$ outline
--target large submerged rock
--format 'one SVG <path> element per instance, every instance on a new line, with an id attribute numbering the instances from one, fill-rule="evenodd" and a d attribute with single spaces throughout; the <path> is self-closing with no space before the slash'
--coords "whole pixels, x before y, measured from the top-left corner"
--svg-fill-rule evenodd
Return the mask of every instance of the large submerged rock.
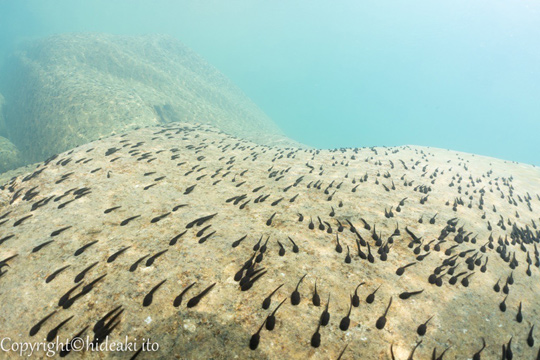
<path id="1" fill-rule="evenodd" d="M 99 34 L 65 34 L 45 38 L 28 44 L 15 54 L 6 70 L 9 74 L 3 88 L 7 99 L 6 120 L 11 140 L 24 154 L 29 161 L 39 161 L 51 155 L 108 135 L 139 127 L 179 121 L 211 124 L 229 133 L 263 144 L 291 144 L 274 123 L 227 78 L 198 55 L 172 37 L 158 35 L 134 37 Z"/>
<path id="2" fill-rule="evenodd" d="M 430 359 L 435 347 L 438 357 L 447 348 L 444 359 L 472 359 L 486 341 L 481 359 L 500 359 L 503 345 L 511 349 L 514 359 L 535 359 L 538 352 L 540 308 L 539 254 L 540 170 L 527 165 L 433 148 L 411 147 L 314 150 L 262 146 L 223 133 L 209 126 L 180 123 L 136 130 L 87 144 L 38 164 L 34 171 L 0 181 L 0 250 L 0 338 L 10 338 L 4 345 L 41 342 L 57 335 L 62 343 L 78 334 L 84 341 L 111 335 L 107 343 L 131 341 L 140 348 L 144 338 L 159 344 L 158 352 L 140 354 L 139 358 L 234 359 L 336 359 L 346 347 L 343 359 L 392 359 Z M 128 353 L 83 351 L 87 358 L 129 358 L 136 353 L 132 348 Z M 268 318 L 281 302 L 272 331 L 267 330 Z M 329 323 L 317 326 L 326 308 L 330 314 Z M 263 300 L 275 290 L 268 308 Z M 1 356 L 20 357 L 13 350 Z M 33 357 L 46 357 L 40 349 Z M 421 325 L 429 320 L 424 334 Z"/>

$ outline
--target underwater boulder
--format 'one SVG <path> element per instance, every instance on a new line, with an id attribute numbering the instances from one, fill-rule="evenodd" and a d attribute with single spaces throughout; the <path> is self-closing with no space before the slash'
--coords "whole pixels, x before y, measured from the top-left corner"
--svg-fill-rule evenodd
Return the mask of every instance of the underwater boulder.
<path id="1" fill-rule="evenodd" d="M 136 359 L 337 359 L 344 350 L 343 359 L 430 359 L 435 352 L 438 359 L 471 359 L 482 349 L 482 359 L 499 359 L 503 344 L 518 359 L 535 359 L 539 347 L 533 345 L 540 319 L 540 219 L 540 168 L 441 149 L 413 146 L 320 150 L 261 146 L 206 125 L 175 123 L 131 131 L 89 143 L 50 158 L 17 175 L 0 174 L 0 299 L 0 334 L 24 344 L 59 336 L 60 344 L 79 335 L 82 339 L 138 344 L 149 338 L 156 351 Z M 137 353 L 133 347 L 124 351 L 74 354 L 73 358 L 133 358 Z M 33 357 L 47 358 L 41 346 Z"/>
<path id="2" fill-rule="evenodd" d="M 49 156 L 102 137 L 136 128 L 179 121 L 211 124 L 228 133 L 263 144 L 294 144 L 292 140 L 286 138 L 277 126 L 237 87 L 227 78 L 198 55 L 173 37 L 160 35 L 138 36 L 121 36 L 93 33 L 55 35 L 28 43 L 13 55 L 3 71 L 8 76 L 2 89 L 9 104 L 5 109 L 6 123 L 11 139 L 31 162 L 39 161 Z"/>

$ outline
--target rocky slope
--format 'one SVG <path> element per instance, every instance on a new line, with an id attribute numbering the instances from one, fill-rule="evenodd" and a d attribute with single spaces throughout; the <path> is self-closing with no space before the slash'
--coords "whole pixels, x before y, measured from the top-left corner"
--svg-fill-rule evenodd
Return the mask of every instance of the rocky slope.
<path id="1" fill-rule="evenodd" d="M 202 358 L 335 359 L 343 352 L 342 359 L 392 359 L 428 359 L 445 351 L 444 359 L 471 359 L 487 343 L 481 358 L 500 359 L 502 348 L 516 359 L 535 359 L 538 352 L 537 328 L 540 314 L 539 255 L 540 170 L 531 166 L 433 148 L 411 147 L 316 150 L 270 147 L 230 136 L 210 126 L 178 123 L 132 131 L 90 143 L 42 162 L 33 171 L 8 180 L 0 191 L 0 303 L 0 337 L 10 336 L 14 341 L 41 341 L 49 335 L 71 340 L 77 334 L 120 341 L 148 338 L 160 344 L 158 353 L 138 353 L 138 359 Z M 88 358 L 130 358 L 135 352 L 85 352 Z M 267 307 L 263 301 L 275 290 Z M 429 320 L 424 333 L 421 325 Z"/>

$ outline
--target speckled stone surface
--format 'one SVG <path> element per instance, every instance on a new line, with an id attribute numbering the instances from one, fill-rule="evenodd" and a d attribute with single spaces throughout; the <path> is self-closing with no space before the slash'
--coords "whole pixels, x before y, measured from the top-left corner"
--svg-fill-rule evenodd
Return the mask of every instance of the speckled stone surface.
<path id="1" fill-rule="evenodd" d="M 373 148 L 325 150 L 268 147 L 230 136 L 209 126 L 182 123 L 161 127 L 151 127 L 116 135 L 78 147 L 11 179 L 2 176 L 0 195 L 0 304 L 0 336 L 25 341 L 40 341 L 63 320 L 74 317 L 58 330 L 58 336 L 69 339 L 87 326 L 86 334 L 92 337 L 94 324 L 119 305 L 124 309 L 109 337 L 114 340 L 150 338 L 161 346 L 157 353 L 139 353 L 139 359 L 307 359 L 336 359 L 346 346 L 342 359 L 390 359 L 391 343 L 396 359 L 406 359 L 420 340 L 413 359 L 429 359 L 435 347 L 438 354 L 449 347 L 443 359 L 471 359 L 486 340 L 482 359 L 501 359 L 501 348 L 511 340 L 514 359 L 534 359 L 539 350 L 539 341 L 529 348 L 527 338 L 531 325 L 538 324 L 540 312 L 538 255 L 540 195 L 540 170 L 532 166 L 433 148 L 417 147 Z M 265 244 L 261 262 L 253 269 L 264 268 L 262 276 L 243 292 L 234 277 L 248 259 L 260 255 Z M 456 259 L 455 275 L 465 272 L 452 286 L 450 274 L 441 277 L 441 286 L 429 284 L 428 278 L 447 259 Z M 250 350 L 250 339 L 281 301 L 273 331 L 262 328 L 257 349 Z M 70 353 L 72 357 L 129 359 L 135 352 Z M 316 348 L 310 344 L 330 294 L 330 322 L 320 328 L 320 346 Z M 366 283 L 358 288 L 359 306 L 351 308 L 349 326 L 345 331 L 339 328 L 351 305 L 350 297 L 360 282 Z M 83 285 L 71 292 L 66 310 L 57 303 L 75 285 L 74 278 L 95 262 L 81 281 Z M 188 308 L 189 300 L 214 283 L 214 287 L 194 307 Z M 512 272 L 505 313 L 498 308 L 505 296 L 502 288 Z M 465 261 L 476 253 L 481 265 L 469 270 Z M 150 291 L 165 279 L 148 306 L 142 306 Z M 267 310 L 262 308 L 263 299 L 280 285 Z M 382 330 L 375 324 L 393 298 Z M 298 289 L 301 303 L 291 305 L 291 295 L 304 274 Z M 55 310 L 33 337 L 29 329 Z M 433 316 L 423 337 L 417 334 L 417 327 Z M 192 282 L 179 307 L 172 306 L 175 299 Z M 398 295 L 415 289 L 424 291 L 405 300 Z M 395 270 L 410 262 L 417 262 L 398 277 Z M 84 286 L 107 274 L 88 291 L 78 296 Z M 321 305 L 312 304 L 316 280 Z M 359 256 L 357 241 L 363 254 L 373 254 L 372 262 Z M 67 265 L 52 281 L 45 283 L 48 276 Z M 146 267 L 148 258 L 164 251 L 153 263 Z M 523 322 L 515 321 L 521 302 Z M 379 286 L 372 304 L 365 300 Z M 388 247 L 385 262 L 377 251 Z M 196 218 L 215 215 L 189 227 Z M 467 288 L 460 280 L 472 273 Z M 109 263 L 111 254 L 128 248 Z M 128 269 L 145 255 L 134 272 Z M 444 228 L 448 231 L 442 243 L 438 241 Z M 453 217 L 458 221 L 454 227 L 446 225 Z M 336 252 L 337 235 L 343 252 Z M 76 257 L 78 248 L 92 244 Z M 499 278 L 501 291 L 492 289 Z M 400 233 L 389 240 L 398 225 Z M 289 236 L 299 248 L 296 254 Z M 480 269 L 489 257 L 485 273 Z M 286 252 L 280 257 L 280 242 Z M 421 261 L 416 257 L 430 253 Z M 529 277 L 527 258 L 531 261 Z"/>

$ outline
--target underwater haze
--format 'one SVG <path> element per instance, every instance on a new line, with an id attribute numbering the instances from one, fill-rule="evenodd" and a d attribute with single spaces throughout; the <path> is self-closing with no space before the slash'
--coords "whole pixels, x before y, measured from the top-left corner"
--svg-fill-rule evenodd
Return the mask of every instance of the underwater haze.
<path id="1" fill-rule="evenodd" d="M 68 359 L 351 359 L 540 359 L 540 1 L 282 0 L 0 0 L 0 305 L 0 359 L 23 358 L 43 359 L 72 354 Z"/>
<path id="2" fill-rule="evenodd" d="M 313 147 L 326 148 L 365 146 L 424 145 L 490 156 L 508 160 L 540 165 L 540 3 L 527 1 L 258 1 L 251 0 L 203 1 L 78 1 L 0 0 L 0 58 L 2 62 L 20 42 L 53 34 L 72 32 L 98 32 L 127 35 L 160 33 L 174 36 L 198 53 L 228 77 L 292 139 Z"/>

